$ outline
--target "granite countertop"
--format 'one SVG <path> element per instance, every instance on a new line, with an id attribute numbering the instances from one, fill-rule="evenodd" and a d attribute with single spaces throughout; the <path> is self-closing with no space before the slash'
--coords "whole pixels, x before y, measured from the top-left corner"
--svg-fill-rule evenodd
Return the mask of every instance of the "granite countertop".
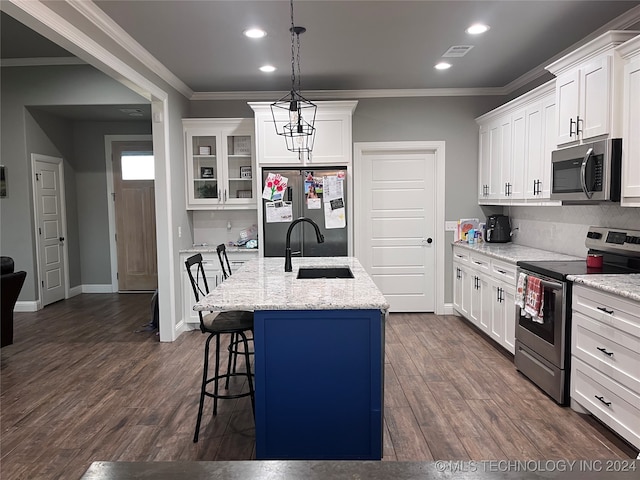
<path id="1" fill-rule="evenodd" d="M 293 272 L 288 273 L 284 272 L 284 258 L 254 258 L 203 298 L 194 306 L 194 310 L 213 311 L 232 310 L 300 310 L 359 309 L 379 309 L 387 312 L 389 304 L 356 258 L 352 257 L 308 257 L 292 259 Z M 298 268 L 302 266 L 350 266 L 354 279 L 296 279 Z"/>
<path id="2" fill-rule="evenodd" d="M 217 245 L 197 245 L 190 248 L 180 250 L 180 253 L 217 253 Z M 256 254 L 260 251 L 256 248 L 234 247 L 226 246 L 226 253 L 237 253 Z"/>
<path id="3" fill-rule="evenodd" d="M 465 242 L 453 242 L 454 246 L 461 247 L 473 251 L 487 255 L 494 258 L 508 262 L 515 263 L 518 261 L 544 261 L 548 260 L 555 261 L 584 260 L 584 258 L 549 251 L 512 243 L 489 243 L 485 242 L 474 244 L 469 244 Z"/>
<path id="4" fill-rule="evenodd" d="M 568 280 L 572 281 L 576 284 L 580 284 L 633 300 L 640 302 L 640 274 L 621 274 L 601 275 L 594 274 L 590 275 L 571 275 L 567 276 Z"/>

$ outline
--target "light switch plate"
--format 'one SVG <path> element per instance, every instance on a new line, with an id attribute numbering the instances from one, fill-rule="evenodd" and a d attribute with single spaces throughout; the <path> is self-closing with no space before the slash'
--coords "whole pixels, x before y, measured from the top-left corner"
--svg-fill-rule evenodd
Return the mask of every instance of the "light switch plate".
<path id="1" fill-rule="evenodd" d="M 445 231 L 456 231 L 458 222 L 456 221 L 445 221 Z"/>

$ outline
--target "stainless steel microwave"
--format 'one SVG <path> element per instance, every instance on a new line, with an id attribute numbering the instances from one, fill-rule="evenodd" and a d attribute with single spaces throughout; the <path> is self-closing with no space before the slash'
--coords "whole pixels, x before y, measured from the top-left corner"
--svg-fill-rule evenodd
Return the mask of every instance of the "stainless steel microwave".
<path id="1" fill-rule="evenodd" d="M 622 139 L 608 139 L 578 146 L 570 147 L 552 152 L 551 200 L 560 200 L 564 203 L 582 203 L 616 201 L 620 201 L 621 169 Z"/>

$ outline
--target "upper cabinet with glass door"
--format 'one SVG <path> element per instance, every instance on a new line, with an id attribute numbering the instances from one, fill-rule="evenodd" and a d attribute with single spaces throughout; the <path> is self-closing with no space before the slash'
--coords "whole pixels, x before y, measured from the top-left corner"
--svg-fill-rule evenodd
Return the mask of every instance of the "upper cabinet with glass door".
<path id="1" fill-rule="evenodd" d="M 254 130 L 254 123 L 252 119 L 183 119 L 183 127 L 185 135 L 185 145 L 187 209 L 193 210 L 202 209 L 256 209 L 256 198 L 254 180 L 255 163 Z"/>

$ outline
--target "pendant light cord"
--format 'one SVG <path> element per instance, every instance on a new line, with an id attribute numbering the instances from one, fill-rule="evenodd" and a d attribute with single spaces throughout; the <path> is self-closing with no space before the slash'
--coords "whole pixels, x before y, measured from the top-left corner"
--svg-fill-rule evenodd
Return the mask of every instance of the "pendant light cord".
<path id="1" fill-rule="evenodd" d="M 291 34 L 291 84 L 292 92 L 295 91 L 295 79 L 296 81 L 295 72 L 295 49 L 294 44 L 295 46 L 294 40 L 295 30 L 293 8 L 293 0 L 290 0 L 290 4 L 291 26 L 290 30 Z M 298 45 L 299 43 L 299 35 L 298 37 Z M 298 49 L 298 56 L 299 54 L 299 47 Z"/>

